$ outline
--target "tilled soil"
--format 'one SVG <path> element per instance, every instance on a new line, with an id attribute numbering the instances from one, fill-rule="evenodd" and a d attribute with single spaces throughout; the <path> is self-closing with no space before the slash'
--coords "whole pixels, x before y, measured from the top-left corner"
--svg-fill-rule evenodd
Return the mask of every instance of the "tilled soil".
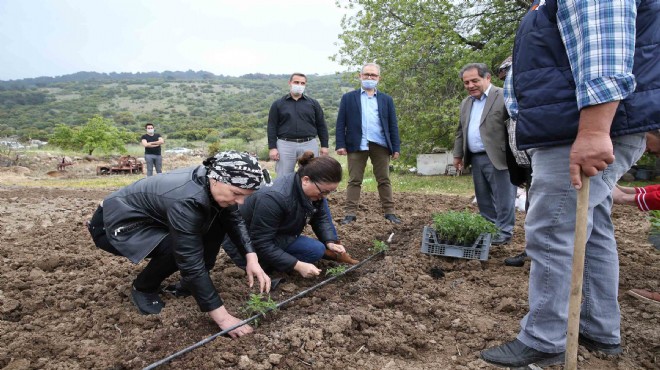
<path id="1" fill-rule="evenodd" d="M 461 369 L 492 368 L 477 357 L 480 350 L 514 338 L 527 308 L 528 261 L 523 268 L 505 267 L 502 260 L 524 249 L 523 213 L 519 213 L 513 244 L 491 248 L 489 262 L 430 256 L 420 253 L 422 228 L 429 223 L 433 211 L 475 209 L 465 197 L 395 193 L 402 225 L 391 225 L 382 216 L 376 194 L 366 193 L 356 223 L 338 228 L 343 242 L 356 259 L 368 258 L 374 240 L 384 241 L 394 232 L 389 251 L 337 280 L 269 315 L 261 321 L 254 334 L 234 341 L 223 336 L 174 360 L 162 368 L 183 369 Z M 160 315 L 141 316 L 127 298 L 131 282 L 145 264 L 136 265 L 95 248 L 83 224 L 108 191 L 0 186 L 0 369 L 140 369 L 221 330 L 198 308 L 194 299 L 165 296 L 166 306 Z M 582 369 L 658 369 L 660 348 L 660 309 L 624 294 L 630 288 L 643 288 L 660 291 L 660 254 L 647 242 L 648 224 L 643 214 L 630 207 L 615 206 L 613 215 L 619 244 L 621 265 L 620 297 L 624 354 L 617 358 L 600 357 L 580 348 L 578 366 Z M 250 292 L 243 271 L 234 267 L 222 252 L 211 275 L 231 313 L 246 317 L 240 310 Z M 271 297 L 279 302 L 327 278 L 303 279 L 293 272 Z M 343 192 L 339 192 L 329 200 L 337 222 L 342 218 Z M 318 265 L 325 270 L 336 263 L 322 260 Z M 178 274 L 167 281 L 176 282 Z"/>

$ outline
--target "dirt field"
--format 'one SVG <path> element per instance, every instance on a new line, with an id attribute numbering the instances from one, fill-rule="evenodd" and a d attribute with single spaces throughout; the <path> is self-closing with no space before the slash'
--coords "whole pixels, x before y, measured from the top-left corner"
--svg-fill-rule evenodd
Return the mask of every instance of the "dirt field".
<path id="1" fill-rule="evenodd" d="M 477 357 L 480 350 L 515 337 L 526 308 L 529 261 L 524 268 L 504 267 L 503 259 L 518 253 L 524 248 L 523 214 L 519 212 L 513 244 L 492 248 L 488 262 L 427 256 L 419 252 L 422 227 L 430 222 L 431 213 L 447 209 L 463 210 L 470 200 L 463 197 L 396 194 L 397 212 L 405 223 L 394 227 L 382 218 L 376 194 L 365 194 L 357 224 L 338 227 L 344 243 L 359 260 L 369 256 L 373 240 L 384 240 L 394 232 L 390 251 L 343 277 L 265 318 L 253 335 L 234 340 L 222 337 L 177 359 L 163 369 L 465 369 L 492 368 Z M 131 281 L 143 267 L 95 249 L 83 223 L 108 191 L 18 187 L 0 184 L 0 369 L 139 369 L 220 331 L 197 307 L 194 299 L 163 296 L 167 306 L 159 316 L 141 316 L 127 298 Z M 647 242 L 648 223 L 636 209 L 615 206 L 614 215 L 621 260 L 620 297 L 624 354 L 617 358 L 600 358 L 580 348 L 579 367 L 583 369 L 659 369 L 660 309 L 625 295 L 628 288 L 660 289 L 660 253 Z M 211 275 L 230 312 L 238 314 L 249 293 L 243 271 L 234 267 L 223 253 Z M 307 280 L 288 274 L 286 283 L 271 296 L 278 303 L 326 277 Z M 329 200 L 337 222 L 342 218 L 341 208 L 345 195 L 340 191 Z M 443 269 L 444 277 L 432 276 L 431 269 Z M 321 261 L 321 268 L 334 267 L 334 262 Z"/>

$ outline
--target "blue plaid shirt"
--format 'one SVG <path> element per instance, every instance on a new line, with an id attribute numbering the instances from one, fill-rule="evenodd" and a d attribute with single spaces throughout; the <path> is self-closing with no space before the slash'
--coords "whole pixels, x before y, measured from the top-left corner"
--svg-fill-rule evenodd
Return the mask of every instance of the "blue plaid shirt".
<path id="1" fill-rule="evenodd" d="M 635 77 L 632 73 L 636 30 L 637 7 L 642 0 L 599 1 L 568 0 L 558 0 L 557 24 L 567 52 L 576 86 L 576 97 L 579 110 L 585 107 L 624 99 L 636 89 Z M 518 109 L 512 82 L 512 71 L 511 69 L 505 81 L 504 92 L 505 103 L 512 118 L 517 119 Z M 546 0 L 536 1 L 542 7 Z"/>

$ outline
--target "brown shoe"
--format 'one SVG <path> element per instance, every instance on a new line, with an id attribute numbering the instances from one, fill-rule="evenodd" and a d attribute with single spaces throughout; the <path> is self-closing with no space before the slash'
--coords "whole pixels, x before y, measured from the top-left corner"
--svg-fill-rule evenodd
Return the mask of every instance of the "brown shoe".
<path id="1" fill-rule="evenodd" d="M 653 304 L 660 305 L 660 293 L 650 291 L 641 289 L 630 289 L 627 293 L 632 296 L 636 298 Z"/>
<path id="2" fill-rule="evenodd" d="M 332 251 L 326 248 L 324 256 L 327 259 L 343 263 L 354 265 L 358 263 L 359 263 L 359 261 L 351 258 L 351 257 L 347 252 L 343 253 L 337 253 Z"/>

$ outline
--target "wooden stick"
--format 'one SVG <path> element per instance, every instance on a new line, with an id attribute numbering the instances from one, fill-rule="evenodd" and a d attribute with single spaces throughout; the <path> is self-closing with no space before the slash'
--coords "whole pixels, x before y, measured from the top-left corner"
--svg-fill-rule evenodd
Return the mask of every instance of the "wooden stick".
<path id="1" fill-rule="evenodd" d="M 569 300 L 569 310 L 567 334 L 565 362 L 565 370 L 577 370 L 578 341 L 583 279 L 588 216 L 590 183 L 590 178 L 581 173 L 582 181 L 582 188 L 578 191 L 577 200 L 576 219 L 572 271 L 571 286 Z"/>

